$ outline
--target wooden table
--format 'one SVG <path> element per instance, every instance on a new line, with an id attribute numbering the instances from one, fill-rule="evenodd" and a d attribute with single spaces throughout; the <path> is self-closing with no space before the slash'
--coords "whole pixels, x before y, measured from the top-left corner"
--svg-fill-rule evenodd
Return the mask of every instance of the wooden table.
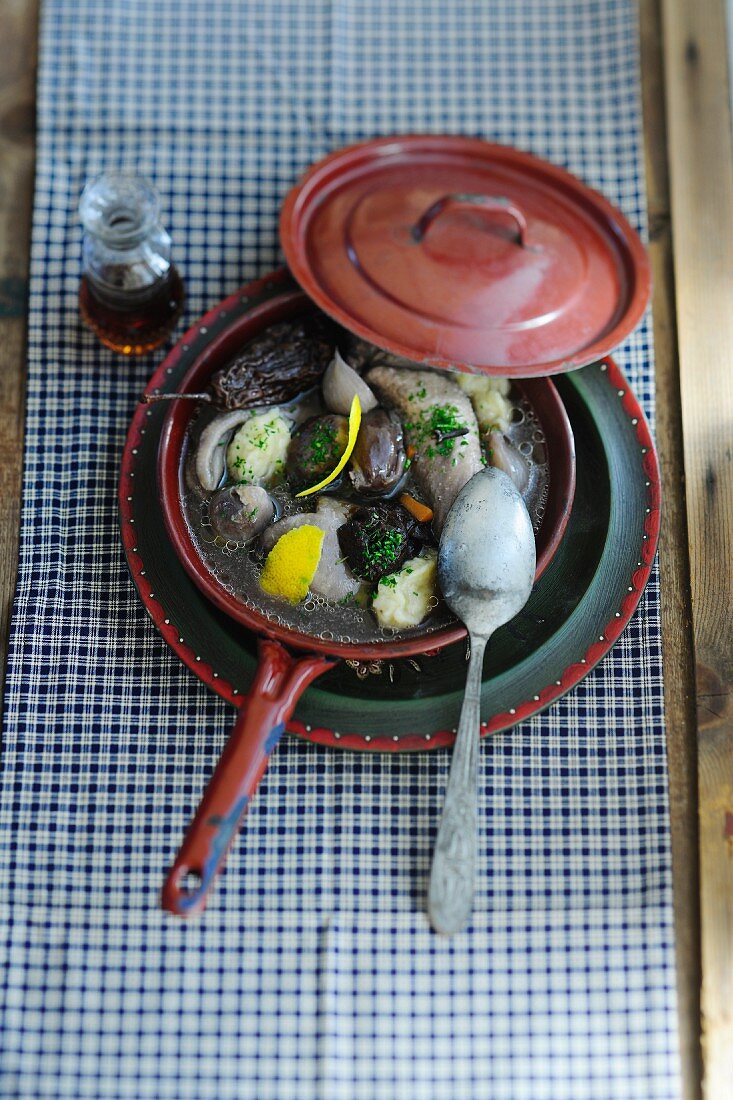
<path id="1" fill-rule="evenodd" d="M 651 255 L 655 282 L 653 305 L 657 371 L 657 434 L 666 496 L 660 552 L 680 1031 L 685 1100 L 729 1100 L 733 1095 L 733 614 L 733 148 L 729 101 L 724 0 L 640 0 L 643 96 Z M 0 11 L 0 418 L 0 665 L 4 671 L 10 610 L 16 573 L 23 434 L 26 304 L 34 158 L 34 114 L 37 0 L 5 0 Z"/>

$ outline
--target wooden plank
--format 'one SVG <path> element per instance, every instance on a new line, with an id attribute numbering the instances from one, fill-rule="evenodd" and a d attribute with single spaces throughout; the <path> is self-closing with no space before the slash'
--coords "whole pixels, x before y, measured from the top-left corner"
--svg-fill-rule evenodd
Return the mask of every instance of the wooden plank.
<path id="1" fill-rule="evenodd" d="M 0 10 L 0 421 L 2 428 L 0 435 L 0 677 L 4 678 L 10 610 L 15 586 L 22 468 L 27 287 L 34 171 L 35 83 L 37 28 L 37 3 L 24 0 L 4 0 Z"/>
<path id="2" fill-rule="evenodd" d="M 673 872 L 679 1039 L 684 1100 L 697 1100 L 700 1094 L 701 1065 L 699 1032 L 700 998 L 699 906 L 696 737 L 686 506 L 678 487 L 683 483 L 682 436 L 674 296 L 674 284 L 667 156 L 660 0 L 643 0 L 640 9 L 641 61 L 650 257 L 653 271 L 653 314 L 656 372 L 656 433 L 663 483 L 663 521 L 660 545 L 662 631 Z"/>
<path id="3" fill-rule="evenodd" d="M 669 158 L 686 493 L 688 521 L 696 679 L 701 893 L 703 1095 L 706 1100 L 729 1100 L 733 1094 L 733 704 L 730 697 L 733 680 L 733 470 L 730 459 L 733 452 L 733 143 L 728 92 L 727 41 L 724 0 L 663 0 L 663 17 Z"/>

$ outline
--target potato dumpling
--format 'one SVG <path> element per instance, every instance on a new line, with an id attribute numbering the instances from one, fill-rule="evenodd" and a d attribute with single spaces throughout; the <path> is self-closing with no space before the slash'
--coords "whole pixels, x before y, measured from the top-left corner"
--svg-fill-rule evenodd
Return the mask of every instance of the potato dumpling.
<path id="1" fill-rule="evenodd" d="M 470 397 L 481 431 L 486 433 L 493 430 L 504 431 L 509 427 L 513 405 L 508 399 L 510 384 L 508 379 L 466 374 L 455 375 L 455 380 L 462 390 Z"/>
<path id="2" fill-rule="evenodd" d="M 288 422 L 280 415 L 278 409 L 271 409 L 251 416 L 235 433 L 227 449 L 227 467 L 230 478 L 238 484 L 252 484 L 270 486 L 281 480 L 284 473 L 287 452 L 290 441 L 290 430 Z"/>
<path id="3" fill-rule="evenodd" d="M 419 625 L 436 604 L 438 595 L 437 574 L 437 553 L 433 550 L 425 550 L 421 556 L 408 560 L 398 572 L 382 577 L 377 587 L 377 592 L 371 604 L 380 626 L 401 630 Z"/>

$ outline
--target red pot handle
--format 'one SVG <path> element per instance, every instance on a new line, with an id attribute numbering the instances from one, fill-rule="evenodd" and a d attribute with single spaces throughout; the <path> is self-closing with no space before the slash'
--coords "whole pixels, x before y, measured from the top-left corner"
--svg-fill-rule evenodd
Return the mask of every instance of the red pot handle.
<path id="1" fill-rule="evenodd" d="M 524 212 L 508 198 L 501 196 L 490 196 L 479 194 L 454 193 L 444 195 L 432 204 L 412 227 L 411 236 L 418 242 L 422 241 L 434 221 L 447 209 L 464 208 L 491 213 L 501 213 L 507 215 L 514 221 L 517 231 L 517 242 L 520 247 L 526 247 L 527 224 Z"/>
<path id="2" fill-rule="evenodd" d="M 321 656 L 293 657 L 276 641 L 259 639 L 259 666 L 248 697 L 242 708 L 162 890 L 162 907 L 177 916 L 186 917 L 203 910 L 216 874 L 220 871 L 253 795 L 266 768 L 270 755 L 285 729 L 285 725 L 303 691 L 318 676 L 332 667 L 336 662 Z"/>

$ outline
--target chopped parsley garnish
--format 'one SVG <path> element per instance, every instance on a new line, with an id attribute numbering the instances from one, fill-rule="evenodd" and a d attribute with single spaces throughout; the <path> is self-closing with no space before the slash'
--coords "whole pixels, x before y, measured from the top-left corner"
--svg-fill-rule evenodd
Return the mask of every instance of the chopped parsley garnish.
<path id="1" fill-rule="evenodd" d="M 394 529 L 388 530 L 379 527 L 369 534 L 363 549 L 363 561 L 371 569 L 377 570 L 391 566 L 398 558 L 402 547 L 405 541 L 405 537 L 403 533 Z"/>
<path id="2" fill-rule="evenodd" d="M 430 440 L 429 445 L 423 449 L 426 457 L 433 458 L 437 455 L 444 457 L 451 455 L 455 447 L 456 439 L 470 430 L 460 417 L 458 408 L 451 404 L 432 406 L 428 409 L 422 410 L 417 420 L 403 425 L 416 446 L 422 447 Z M 466 445 L 466 440 L 463 440 L 461 445 Z"/>
<path id="3" fill-rule="evenodd" d="M 318 466 L 341 456 L 337 436 L 337 429 L 332 423 L 324 422 L 314 425 L 310 441 L 310 457 L 313 464 Z"/>

